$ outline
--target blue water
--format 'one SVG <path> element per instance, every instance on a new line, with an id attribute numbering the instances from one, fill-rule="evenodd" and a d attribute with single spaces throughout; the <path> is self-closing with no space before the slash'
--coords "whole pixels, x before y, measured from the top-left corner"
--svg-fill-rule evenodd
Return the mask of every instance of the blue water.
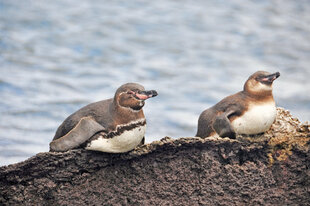
<path id="1" fill-rule="evenodd" d="M 46 1 L 24 0 L 0 0 L 0 166 L 21 161 L 39 152 L 48 151 L 48 145 L 60 123 L 71 113 L 88 103 L 112 97 L 116 89 L 122 84 L 128 82 L 137 82 L 142 84 L 148 89 L 157 89 L 159 97 L 148 100 L 144 109 L 148 122 L 146 141 L 150 142 L 166 136 L 176 137 L 195 136 L 198 116 L 204 110 L 226 96 L 241 90 L 248 76 L 258 70 L 277 71 L 281 72 L 281 77 L 274 82 L 274 94 L 277 105 L 288 109 L 302 121 L 310 120 L 310 1 L 271 0 L 261 1 L 240 0 L 222 1 L 217 0 L 185 1 L 164 0 L 152 1 L 141 0 L 121 1 L 105 1 L 87 0 L 83 1 L 65 0 Z"/>

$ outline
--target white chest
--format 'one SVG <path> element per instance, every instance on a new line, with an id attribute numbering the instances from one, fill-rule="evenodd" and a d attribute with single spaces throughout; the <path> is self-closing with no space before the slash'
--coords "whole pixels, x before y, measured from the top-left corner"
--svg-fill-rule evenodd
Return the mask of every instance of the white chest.
<path id="1" fill-rule="evenodd" d="M 127 152 L 134 149 L 142 140 L 145 134 L 146 129 L 146 125 L 142 125 L 144 126 L 139 126 L 134 128 L 130 130 L 125 131 L 118 136 L 113 136 L 115 137 L 109 138 L 100 137 L 97 139 L 92 141 L 87 145 L 86 149 L 99 151 L 111 153 L 122 153 Z"/>
<path id="2" fill-rule="evenodd" d="M 241 117 L 236 118 L 235 120 L 231 122 L 232 126 L 237 134 L 256 134 L 261 133 L 266 131 L 270 128 L 274 121 L 276 117 L 276 110 L 275 103 L 273 102 L 266 103 L 268 104 L 254 105 L 250 106 L 248 111 L 244 113 Z"/>

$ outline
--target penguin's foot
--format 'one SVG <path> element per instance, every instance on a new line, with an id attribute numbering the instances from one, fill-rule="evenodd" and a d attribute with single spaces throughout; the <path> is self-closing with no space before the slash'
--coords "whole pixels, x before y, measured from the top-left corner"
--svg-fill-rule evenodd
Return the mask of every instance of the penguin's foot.
<path id="1" fill-rule="evenodd" d="M 236 139 L 236 133 L 231 131 L 225 131 L 223 129 L 221 134 L 218 134 L 222 137 L 229 137 L 231 139 Z"/>
<path id="2" fill-rule="evenodd" d="M 213 129 L 217 132 L 220 137 L 229 137 L 231 139 L 236 139 L 236 134 L 233 129 L 228 118 L 225 116 L 217 116 L 213 124 Z"/>

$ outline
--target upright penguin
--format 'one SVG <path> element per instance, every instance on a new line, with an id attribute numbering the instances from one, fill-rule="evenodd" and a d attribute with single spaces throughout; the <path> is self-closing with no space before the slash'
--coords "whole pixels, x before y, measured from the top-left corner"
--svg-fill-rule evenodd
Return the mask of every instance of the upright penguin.
<path id="1" fill-rule="evenodd" d="M 84 148 L 90 150 L 94 150 L 112 153 L 121 153 L 129 151 L 133 149 L 142 142 L 143 144 L 146 125 L 145 117 L 142 109 L 146 99 L 157 96 L 157 92 L 155 90 L 145 91 L 144 87 L 135 83 L 127 83 L 118 88 L 113 98 L 89 104 L 67 117 L 57 130 L 52 142 L 50 144 L 50 151 L 65 151 L 76 148 Z M 100 135 L 94 135 L 100 132 Z"/>
<path id="2" fill-rule="evenodd" d="M 274 99 L 272 93 L 272 87 L 273 81 L 279 77 L 281 73 L 277 72 L 272 74 L 264 71 L 257 71 L 248 78 L 244 85 L 244 89 L 236 94 L 226 97 L 215 105 L 201 113 L 198 122 L 198 130 L 196 136 L 203 138 L 217 134 L 221 137 L 228 137 L 234 139 L 236 134 L 257 134 L 265 132 L 270 128 L 276 117 L 276 108 Z"/>

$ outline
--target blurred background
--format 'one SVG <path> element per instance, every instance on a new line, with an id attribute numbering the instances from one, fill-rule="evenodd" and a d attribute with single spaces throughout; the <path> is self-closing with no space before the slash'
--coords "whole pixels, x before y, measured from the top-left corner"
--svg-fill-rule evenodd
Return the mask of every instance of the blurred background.
<path id="1" fill-rule="evenodd" d="M 247 77 L 258 70 L 279 71 L 282 76 L 274 82 L 274 96 L 278 106 L 288 109 L 302 121 L 310 120 L 310 2 L 306 0 L 295 1 L 285 0 L 199 0 L 195 1 L 179 0 L 159 0 L 155 1 L 139 0 L 107 1 L 87 0 L 83 1 L 69 0 L 9 0 L 0 0 L 0 162 L 2 166 L 24 160 L 39 152 L 46 152 L 57 128 L 67 116 L 86 104 L 104 99 L 111 98 L 118 87 L 127 82 L 137 82 L 144 85 L 146 89 L 156 89 L 160 95 L 147 101 L 144 110 L 148 123 L 146 141 L 150 142 L 168 136 L 175 138 L 195 135 L 198 117 L 201 112 L 226 96 L 241 91 Z"/>

